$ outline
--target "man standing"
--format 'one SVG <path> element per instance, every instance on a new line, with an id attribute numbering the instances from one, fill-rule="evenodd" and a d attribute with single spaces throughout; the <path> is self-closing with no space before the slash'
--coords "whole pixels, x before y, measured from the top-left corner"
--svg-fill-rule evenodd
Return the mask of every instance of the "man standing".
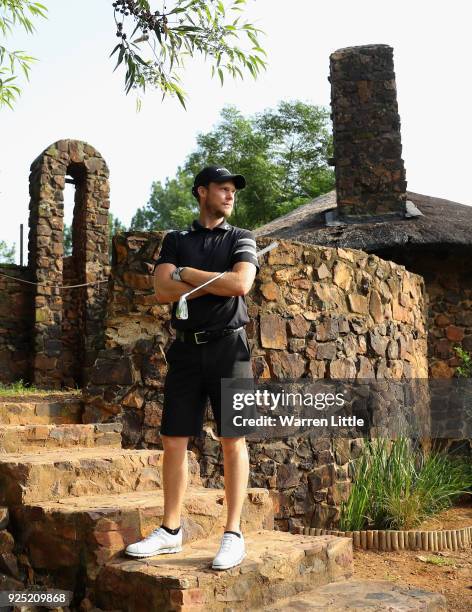
<path id="1" fill-rule="evenodd" d="M 143 540 L 127 547 L 126 552 L 129 556 L 142 557 L 179 552 L 182 548 L 181 509 L 188 479 L 187 448 L 189 436 L 201 436 L 206 402 L 209 397 L 223 450 L 225 491 L 227 506 L 227 520 L 220 548 L 212 564 L 213 569 L 228 569 L 240 563 L 245 555 L 244 539 L 240 529 L 240 518 L 248 481 L 249 459 L 243 429 L 240 437 L 221 437 L 222 408 L 221 403 L 221 378 L 252 379 L 251 354 L 244 326 L 249 320 L 244 297 L 250 290 L 259 267 L 254 236 L 250 231 L 232 226 L 226 221 L 233 209 L 236 189 L 243 189 L 247 183 L 242 175 L 232 174 L 224 167 L 208 166 L 195 177 L 192 193 L 199 201 L 200 214 L 187 231 L 173 231 L 166 234 L 156 266 L 154 279 L 157 298 L 160 303 L 172 303 L 172 325 L 176 331 L 176 338 L 166 353 L 168 370 L 164 386 L 164 405 L 160 432 L 164 449 L 163 473 L 164 505 L 163 524 Z M 227 269 L 226 274 L 188 297 L 188 320 L 176 319 L 176 306 L 180 296 L 210 280 Z"/>

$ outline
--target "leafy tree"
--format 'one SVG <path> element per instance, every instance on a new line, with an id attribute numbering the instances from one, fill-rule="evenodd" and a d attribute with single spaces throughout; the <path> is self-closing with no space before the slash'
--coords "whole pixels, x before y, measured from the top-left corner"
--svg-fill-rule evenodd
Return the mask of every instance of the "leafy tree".
<path id="1" fill-rule="evenodd" d="M 0 107 L 7 106 L 12 109 L 14 103 L 20 94 L 17 74 L 18 68 L 28 80 L 31 65 L 36 59 L 28 55 L 23 51 L 11 51 L 0 43 Z M 42 4 L 28 0 L 0 0 L 0 33 L 3 39 L 13 31 L 15 26 L 21 26 L 28 34 L 34 31 L 33 19 L 40 17 L 46 17 L 47 9 Z"/>
<path id="2" fill-rule="evenodd" d="M 153 183 L 150 200 L 144 208 L 138 209 L 131 222 L 131 228 L 146 230 L 184 228 L 198 211 L 196 199 L 190 194 L 194 175 L 204 166 L 212 164 L 225 166 L 232 171 L 244 174 L 247 180 L 247 187 L 238 193 L 231 220 L 236 225 L 253 228 L 265 223 L 334 188 L 334 172 L 327 164 L 327 158 L 332 156 L 332 139 L 329 129 L 329 112 L 324 108 L 297 101 L 280 103 L 276 109 L 269 109 L 248 118 L 233 106 L 225 107 L 221 113 L 220 121 L 210 132 L 197 135 L 197 148 L 187 158 L 173 179 L 167 179 L 164 184 L 158 181 Z"/>
<path id="3" fill-rule="evenodd" d="M 10 248 L 4 240 L 0 240 L 0 263 L 8 263 L 15 264 L 15 244 Z"/>
<path id="4" fill-rule="evenodd" d="M 198 210 L 197 200 L 190 194 L 193 183 L 193 176 L 186 170 L 178 168 L 175 178 L 166 180 L 165 185 L 158 181 L 153 182 L 149 201 L 145 209 L 138 209 L 131 222 L 131 229 L 145 231 L 152 230 L 156 231 L 171 228 L 182 228 L 187 226 L 194 217 Z"/>
<path id="5" fill-rule="evenodd" d="M 182 87 L 178 69 L 184 68 L 184 57 L 203 56 L 210 67 L 212 76 L 218 75 L 222 85 L 226 75 L 243 78 L 243 73 L 248 71 L 255 79 L 262 68 L 266 69 L 265 52 L 261 47 L 258 38 L 261 31 L 249 23 L 240 19 L 246 0 L 174 0 L 168 11 L 165 3 L 162 11 L 152 11 L 149 0 L 115 0 L 112 5 L 117 36 L 120 40 L 110 54 L 118 56 L 115 69 L 122 65 L 126 67 L 125 88 L 127 94 L 132 88 L 138 93 L 144 93 L 147 87 L 156 88 L 166 95 L 176 96 L 184 107 L 186 95 Z M 0 44 L 0 106 L 12 107 L 20 93 L 17 72 L 23 72 L 28 79 L 31 65 L 36 59 L 20 51 L 11 51 Z M 33 19 L 46 16 L 48 10 L 43 4 L 30 0 L 0 0 L 0 33 L 4 37 L 12 32 L 15 26 L 20 26 L 30 34 L 34 31 Z M 244 48 L 232 43 L 234 38 L 238 40 L 244 35 L 248 43 Z M 138 95 L 138 109 L 142 103 Z"/>
<path id="6" fill-rule="evenodd" d="M 126 67 L 125 88 L 127 94 L 132 88 L 145 92 L 146 86 L 161 89 L 164 98 L 167 94 L 176 95 L 185 108 L 185 93 L 180 85 L 179 68 L 184 67 L 184 57 L 202 55 L 210 65 L 212 77 L 217 75 L 223 85 L 225 72 L 235 78 L 243 78 L 243 70 L 248 71 L 255 78 L 266 63 L 262 56 L 266 55 L 258 40 L 258 35 L 261 31 L 248 22 L 241 22 L 241 16 L 246 0 L 231 0 L 228 6 L 221 0 L 174 0 L 172 9 L 167 10 L 165 2 L 162 12 L 152 11 L 148 0 L 114 0 L 113 5 L 115 12 L 116 34 L 120 41 L 110 55 L 118 54 L 117 68 L 122 62 Z M 237 38 L 242 34 L 246 36 L 251 48 L 246 50 L 231 44 L 232 38 Z M 132 18 L 129 26 L 126 20 L 128 16 Z"/>

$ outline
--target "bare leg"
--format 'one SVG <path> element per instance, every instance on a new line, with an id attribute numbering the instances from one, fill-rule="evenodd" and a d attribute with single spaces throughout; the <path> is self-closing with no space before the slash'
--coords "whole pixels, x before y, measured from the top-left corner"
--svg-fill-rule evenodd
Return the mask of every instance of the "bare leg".
<path id="1" fill-rule="evenodd" d="M 230 531 L 238 531 L 240 527 L 240 520 L 243 503 L 245 499 L 249 473 L 249 461 L 245 438 L 239 437 L 237 438 L 220 438 L 223 449 L 224 459 L 224 469 L 225 493 L 227 504 L 227 520 L 225 530 Z"/>
<path id="2" fill-rule="evenodd" d="M 163 468 L 164 510 L 163 524 L 170 529 L 174 529 L 180 526 L 181 511 L 184 495 L 187 487 L 188 475 L 188 470 L 187 449 L 189 437 L 166 436 L 162 435 L 164 449 Z"/>

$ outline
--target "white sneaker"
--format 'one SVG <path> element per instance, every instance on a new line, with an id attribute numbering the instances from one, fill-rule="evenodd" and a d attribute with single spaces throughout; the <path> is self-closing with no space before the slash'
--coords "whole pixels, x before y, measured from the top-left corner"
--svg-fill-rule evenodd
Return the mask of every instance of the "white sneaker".
<path id="1" fill-rule="evenodd" d="M 125 554 L 135 557 L 146 557 L 168 553 L 176 553 L 182 551 L 182 527 L 176 535 L 171 534 L 161 527 L 159 527 L 141 541 L 128 545 L 125 550 Z"/>
<path id="2" fill-rule="evenodd" d="M 223 535 L 219 551 L 213 561 L 212 569 L 223 570 L 239 565 L 246 555 L 244 539 L 242 533 L 239 537 L 233 533 L 225 532 Z"/>

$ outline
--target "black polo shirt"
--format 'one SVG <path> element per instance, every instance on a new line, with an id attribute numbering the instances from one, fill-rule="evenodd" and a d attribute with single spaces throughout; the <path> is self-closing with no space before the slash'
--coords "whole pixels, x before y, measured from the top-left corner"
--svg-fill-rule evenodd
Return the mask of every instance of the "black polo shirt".
<path id="1" fill-rule="evenodd" d="M 165 235 L 156 265 L 163 263 L 173 263 L 176 267 L 186 266 L 205 271 L 220 272 L 231 269 L 236 262 L 245 261 L 253 263 L 259 272 L 259 265 L 256 255 L 256 244 L 254 235 L 250 230 L 233 227 L 225 220 L 212 229 L 205 228 L 195 219 L 188 229 L 171 231 Z M 173 303 L 171 323 L 174 329 L 199 331 L 206 330 L 212 331 L 227 328 L 236 328 L 246 324 L 249 320 L 244 296 L 229 297 L 207 294 L 200 297 L 188 300 L 188 320 L 180 320 L 176 318 L 177 303 Z"/>

